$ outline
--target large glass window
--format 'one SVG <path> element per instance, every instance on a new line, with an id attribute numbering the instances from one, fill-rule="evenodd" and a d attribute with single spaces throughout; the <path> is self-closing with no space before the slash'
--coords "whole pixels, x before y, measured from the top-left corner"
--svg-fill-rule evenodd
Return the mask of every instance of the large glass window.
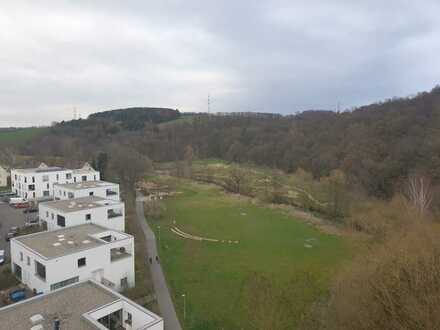
<path id="1" fill-rule="evenodd" d="M 50 287 L 51 291 L 61 288 L 68 285 L 73 284 L 79 281 L 79 277 L 77 275 L 76 277 L 70 278 L 63 281 L 58 282 L 51 285 Z"/>
<path id="2" fill-rule="evenodd" d="M 40 279 L 45 280 L 46 280 L 46 270 L 45 266 L 37 261 L 35 261 L 35 268 L 36 274 Z"/>
<path id="3" fill-rule="evenodd" d="M 57 225 L 61 227 L 65 227 L 66 226 L 65 221 L 65 217 L 60 215 L 57 215 Z"/>
<path id="4" fill-rule="evenodd" d="M 78 263 L 78 268 L 86 266 L 86 258 L 84 257 L 79 259 L 78 258 L 77 265 Z"/>

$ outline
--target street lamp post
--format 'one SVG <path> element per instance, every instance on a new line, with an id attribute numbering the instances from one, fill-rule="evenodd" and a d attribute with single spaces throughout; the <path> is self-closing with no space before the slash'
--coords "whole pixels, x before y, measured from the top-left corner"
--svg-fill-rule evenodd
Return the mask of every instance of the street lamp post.
<path id="1" fill-rule="evenodd" d="M 183 300 L 183 307 L 184 321 L 186 320 L 186 295 L 184 294 L 182 294 Z"/>

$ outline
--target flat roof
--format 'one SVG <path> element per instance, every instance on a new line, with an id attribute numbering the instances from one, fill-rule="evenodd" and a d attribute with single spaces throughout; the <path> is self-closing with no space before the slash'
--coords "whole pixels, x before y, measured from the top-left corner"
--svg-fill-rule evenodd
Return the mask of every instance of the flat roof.
<path id="1" fill-rule="evenodd" d="M 21 173 L 44 173 L 62 171 L 68 171 L 68 169 L 61 167 L 36 167 L 38 168 L 33 168 L 11 169 L 14 171 Z"/>
<path id="2" fill-rule="evenodd" d="M 118 184 L 105 181 L 83 181 L 85 182 L 73 183 L 59 184 L 55 184 L 55 185 L 66 189 L 73 190 L 79 190 L 95 188 L 104 187 L 113 187 L 118 185 Z"/>
<path id="3" fill-rule="evenodd" d="M 82 197 L 74 199 L 60 200 L 51 201 L 40 203 L 40 205 L 45 206 L 63 213 L 67 213 L 98 208 L 107 206 L 112 205 L 119 205 L 123 203 L 121 202 L 107 199 L 95 196 L 89 196 L 85 197 Z"/>
<path id="4" fill-rule="evenodd" d="M 74 169 L 71 171 L 75 174 L 85 174 L 98 172 L 98 171 L 92 168 L 82 168 L 78 169 Z"/>
<path id="5" fill-rule="evenodd" d="M 2 329 L 29 330 L 36 324 L 41 324 L 44 329 L 53 329 L 53 319 L 58 318 L 61 322 L 61 329 L 90 330 L 99 329 L 82 315 L 106 305 L 120 301 L 125 301 L 135 306 L 138 306 L 134 302 L 93 281 L 82 282 L 45 294 L 34 297 L 15 304 L 0 308 L 0 325 Z M 149 324 L 153 325 L 163 320 L 153 313 L 142 308 L 141 310 L 148 315 Z M 40 314 L 44 320 L 32 325 L 31 317 Z"/>
<path id="6" fill-rule="evenodd" d="M 55 258 L 74 253 L 93 248 L 107 244 L 107 242 L 93 237 L 91 236 L 101 233 L 109 233 L 113 232 L 119 235 L 125 235 L 128 239 L 131 235 L 93 224 L 84 224 L 82 225 L 74 226 L 53 231 L 48 231 L 27 235 L 17 237 L 13 239 L 38 254 L 44 258 L 49 259 Z"/>

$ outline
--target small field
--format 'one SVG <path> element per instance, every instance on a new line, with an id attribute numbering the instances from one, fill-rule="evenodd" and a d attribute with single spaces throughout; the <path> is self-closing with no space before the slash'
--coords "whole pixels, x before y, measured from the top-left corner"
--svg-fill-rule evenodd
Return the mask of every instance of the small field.
<path id="1" fill-rule="evenodd" d="M 0 144 L 21 144 L 26 142 L 45 132 L 48 129 L 45 127 L 31 127 L 27 128 L 20 128 L 8 130 L 0 130 Z"/>
<path id="2" fill-rule="evenodd" d="M 149 220 L 160 241 L 161 258 L 180 318 L 186 329 L 293 329 L 310 308 L 313 302 L 326 294 L 332 276 L 342 262 L 349 258 L 349 243 L 343 238 L 324 234 L 279 210 L 254 205 L 250 199 L 226 194 L 218 187 L 212 185 L 198 184 L 192 181 L 172 179 L 178 194 L 164 202 L 166 209 L 161 219 Z M 221 242 L 199 241 L 181 237 L 170 230 L 175 227 L 190 235 L 219 239 Z M 184 319 L 184 298 L 185 293 L 186 315 Z"/>

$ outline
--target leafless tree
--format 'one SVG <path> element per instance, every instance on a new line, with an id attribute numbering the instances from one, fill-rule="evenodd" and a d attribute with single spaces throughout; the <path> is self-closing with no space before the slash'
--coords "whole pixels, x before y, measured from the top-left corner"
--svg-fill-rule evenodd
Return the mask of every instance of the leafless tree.
<path id="1" fill-rule="evenodd" d="M 431 205 L 433 198 L 433 191 L 431 181 L 429 177 L 420 174 L 416 174 L 410 176 L 406 185 L 406 196 L 421 217 L 423 217 L 429 209 Z"/>

